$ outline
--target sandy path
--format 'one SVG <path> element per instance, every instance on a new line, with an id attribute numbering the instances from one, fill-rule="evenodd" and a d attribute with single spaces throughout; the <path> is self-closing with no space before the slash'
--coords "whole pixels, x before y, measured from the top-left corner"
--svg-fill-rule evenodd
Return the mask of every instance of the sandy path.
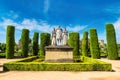
<path id="1" fill-rule="evenodd" d="M 117 72 L 100 72 L 96 71 L 88 72 L 78 72 L 62 71 L 16 71 L 2 72 L 1 70 L 0 75 L 0 80 L 120 80 L 120 60 L 113 60 L 101 59 L 101 60 L 112 63 L 113 65 L 113 69 Z M 6 62 L 17 60 L 18 59 L 8 60 L 4 59 L 0 59 L 0 63 L 2 61 L 1 65 L 2 64 Z"/>

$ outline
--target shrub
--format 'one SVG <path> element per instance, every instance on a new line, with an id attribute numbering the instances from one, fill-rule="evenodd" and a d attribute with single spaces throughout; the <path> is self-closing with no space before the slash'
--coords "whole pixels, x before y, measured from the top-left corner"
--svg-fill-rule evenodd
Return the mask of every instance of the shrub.
<path id="1" fill-rule="evenodd" d="M 33 54 L 35 55 L 38 55 L 39 47 L 38 41 L 39 35 L 40 34 L 36 32 L 34 33 L 33 42 L 33 48 L 32 46 L 33 50 Z"/>
<path id="2" fill-rule="evenodd" d="M 101 61 L 97 60 L 87 57 L 82 57 L 82 61 L 83 59 L 84 63 L 53 63 L 37 62 L 30 62 L 28 61 L 33 61 L 31 60 L 38 58 L 34 56 L 34 57 L 25 58 L 25 59 L 18 61 L 13 62 L 5 63 L 3 66 L 4 71 L 16 71 L 14 70 L 23 71 L 111 71 L 112 69 L 112 65 L 109 63 L 108 63 Z"/>
<path id="3" fill-rule="evenodd" d="M 79 49 L 79 33 L 77 32 L 72 32 L 70 33 L 69 34 L 69 38 L 68 45 L 72 47 L 73 47 L 73 57 L 80 56 Z"/>
<path id="4" fill-rule="evenodd" d="M 90 29 L 90 50 L 92 58 L 100 58 L 100 53 L 99 46 L 97 33 L 96 29 Z"/>
<path id="5" fill-rule="evenodd" d="M 41 33 L 40 38 L 40 57 L 44 57 L 45 55 L 45 46 L 51 45 L 50 44 L 50 34 L 48 33 Z"/>
<path id="6" fill-rule="evenodd" d="M 82 44 L 82 55 L 84 56 L 88 56 L 88 32 L 85 31 L 83 35 Z"/>
<path id="7" fill-rule="evenodd" d="M 6 58 L 9 59 L 13 58 L 14 56 L 14 50 L 15 42 L 14 35 L 15 31 L 15 27 L 11 25 L 8 25 L 7 27 L 6 40 Z"/>
<path id="8" fill-rule="evenodd" d="M 118 54 L 117 50 L 116 37 L 115 30 L 113 24 L 106 24 L 106 29 L 107 43 L 108 55 L 108 59 L 112 59 L 113 60 L 118 59 Z"/>
<path id="9" fill-rule="evenodd" d="M 29 38 L 29 30 L 28 29 L 24 29 L 23 28 L 21 37 L 22 49 L 22 55 L 23 57 L 27 57 L 28 55 L 28 50 Z"/>

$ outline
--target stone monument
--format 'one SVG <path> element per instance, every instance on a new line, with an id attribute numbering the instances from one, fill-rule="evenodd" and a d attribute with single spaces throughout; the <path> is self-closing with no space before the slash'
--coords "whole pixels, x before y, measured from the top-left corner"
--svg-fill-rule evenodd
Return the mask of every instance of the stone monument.
<path id="1" fill-rule="evenodd" d="M 69 46 L 68 45 L 68 33 L 65 27 L 64 32 L 60 26 L 56 29 L 54 28 L 52 32 L 52 38 L 51 45 L 50 46 L 46 46 L 45 49 L 46 50 L 45 53 L 45 61 L 48 62 L 73 62 L 73 50 L 72 52 L 73 48 Z"/>

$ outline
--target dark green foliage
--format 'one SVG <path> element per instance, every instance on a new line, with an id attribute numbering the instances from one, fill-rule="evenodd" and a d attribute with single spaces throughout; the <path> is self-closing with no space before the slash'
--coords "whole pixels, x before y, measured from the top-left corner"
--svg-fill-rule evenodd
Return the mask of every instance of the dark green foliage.
<path id="1" fill-rule="evenodd" d="M 39 37 L 39 33 L 35 32 L 34 34 L 33 41 L 33 47 L 32 47 L 33 49 L 33 53 L 34 55 L 38 55 L 39 47 L 38 41 Z"/>
<path id="2" fill-rule="evenodd" d="M 14 56 L 14 50 L 15 42 L 14 35 L 15 31 L 15 27 L 11 25 L 8 25 L 7 27 L 6 40 L 6 58 L 9 59 L 13 58 Z"/>
<path id="3" fill-rule="evenodd" d="M 45 46 L 51 45 L 50 44 L 50 34 L 48 33 L 41 33 L 40 36 L 40 57 L 44 57 L 45 55 Z"/>
<path id="4" fill-rule="evenodd" d="M 88 32 L 84 32 L 82 42 L 82 55 L 84 56 L 88 56 Z"/>
<path id="5" fill-rule="evenodd" d="M 70 34 L 69 32 L 69 36 L 68 45 L 72 47 L 73 47 L 73 57 L 80 56 L 79 49 L 79 33 L 77 32 L 71 32 Z"/>
<path id="6" fill-rule="evenodd" d="M 28 29 L 24 29 L 23 28 L 21 37 L 22 49 L 22 55 L 23 57 L 27 57 L 28 55 L 28 50 L 29 38 L 29 30 Z"/>
<path id="7" fill-rule="evenodd" d="M 6 44 L 4 43 L 0 43 L 0 49 L 1 51 L 0 52 L 5 52 L 6 48 Z"/>
<path id="8" fill-rule="evenodd" d="M 19 71 L 111 71 L 112 69 L 112 65 L 109 63 L 108 63 L 101 61 L 97 60 L 87 57 L 82 57 L 82 61 L 83 59 L 84 63 L 47 63 L 43 62 L 45 63 L 41 62 L 30 62 L 28 61 L 38 58 L 36 57 L 31 57 L 31 59 L 29 58 L 27 58 L 23 60 L 13 62 L 5 63 L 3 66 L 4 71 L 16 71 L 14 70 Z"/>
<path id="9" fill-rule="evenodd" d="M 91 57 L 97 59 L 101 58 L 100 57 L 100 53 L 99 46 L 97 33 L 96 29 L 90 29 L 90 47 Z"/>
<path id="10" fill-rule="evenodd" d="M 108 24 L 106 25 L 106 29 L 107 43 L 108 55 L 108 59 L 109 59 L 113 60 L 118 59 L 118 54 L 117 50 L 116 37 L 115 30 L 113 24 Z"/>

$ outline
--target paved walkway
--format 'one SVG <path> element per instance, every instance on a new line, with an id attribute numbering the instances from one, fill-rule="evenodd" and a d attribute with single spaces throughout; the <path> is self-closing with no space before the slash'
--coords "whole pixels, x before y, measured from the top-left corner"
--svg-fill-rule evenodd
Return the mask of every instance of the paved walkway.
<path id="1" fill-rule="evenodd" d="M 113 67 L 113 70 L 116 72 L 102 72 L 98 71 L 84 72 L 78 72 L 62 71 L 14 71 L 4 72 L 3 73 L 2 68 L 1 66 L 0 69 L 0 80 L 120 80 L 120 60 L 112 60 L 102 59 L 100 60 L 112 63 Z M 18 60 L 18 59 L 7 60 L 5 59 L 0 59 L 0 65 L 2 66 L 2 64 L 6 62 Z"/>

